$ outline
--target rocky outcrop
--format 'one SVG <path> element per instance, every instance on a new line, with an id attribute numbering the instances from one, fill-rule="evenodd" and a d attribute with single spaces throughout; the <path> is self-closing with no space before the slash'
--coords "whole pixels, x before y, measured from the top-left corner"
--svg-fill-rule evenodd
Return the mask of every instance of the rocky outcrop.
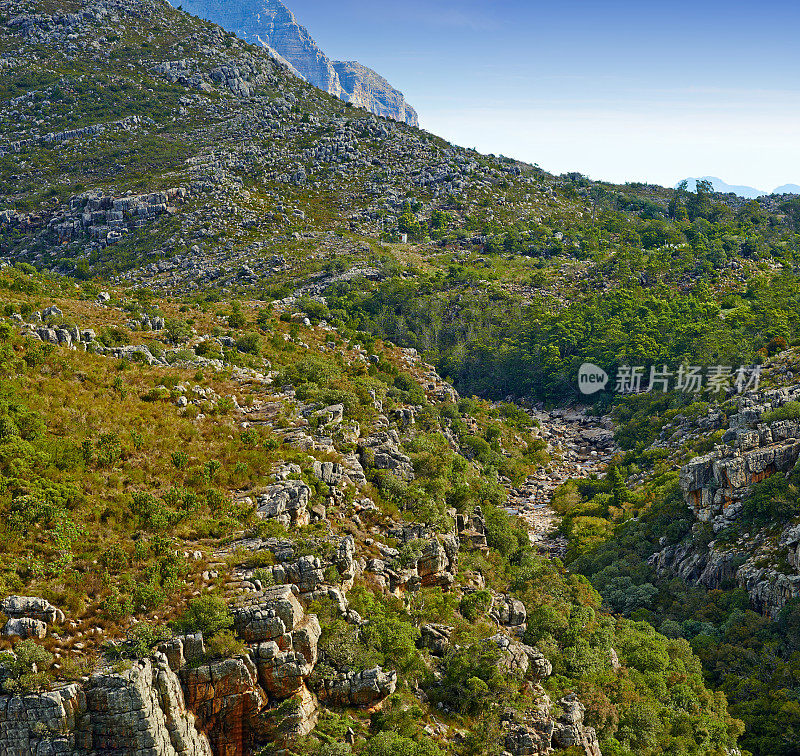
<path id="1" fill-rule="evenodd" d="M 456 522 L 458 534 L 462 544 L 473 549 L 488 550 L 487 540 L 485 533 L 486 525 L 482 510 L 480 506 L 476 506 L 470 515 L 457 515 Z"/>
<path id="2" fill-rule="evenodd" d="M 386 672 L 379 667 L 375 667 L 361 672 L 338 673 L 335 677 L 318 680 L 315 685 L 315 689 L 320 701 L 337 706 L 345 706 L 368 707 L 374 705 L 393 693 L 397 685 L 397 675 L 395 671 Z"/>
<path id="3" fill-rule="evenodd" d="M 32 638 L 42 639 L 46 637 L 47 633 L 47 625 L 43 621 L 25 617 L 17 619 L 9 619 L 4 626 L 2 630 L 2 635 L 7 636 L 17 636 L 23 639 Z"/>
<path id="4" fill-rule="evenodd" d="M 46 636 L 48 624 L 55 623 L 61 623 L 65 620 L 63 612 L 44 599 L 37 597 L 11 595 L 0 601 L 0 612 L 9 617 L 2 630 L 2 636 L 18 636 L 22 638 L 36 638 L 41 639 Z"/>
<path id="5" fill-rule="evenodd" d="M 800 596 L 800 528 L 789 523 L 777 536 L 765 531 L 743 534 L 733 543 L 704 539 L 703 528 L 718 532 L 735 524 L 752 485 L 776 474 L 789 474 L 800 458 L 800 422 L 793 420 L 763 422 L 764 415 L 798 396 L 800 389 L 784 389 L 746 394 L 740 398 L 738 413 L 732 416 L 723 440 L 711 453 L 692 460 L 680 470 L 679 481 L 687 504 L 697 521 L 690 536 L 653 554 L 649 561 L 660 575 L 676 575 L 689 583 L 716 589 L 726 584 L 735 585 L 746 590 L 755 608 L 774 619 L 787 601 Z M 787 573 L 785 563 L 795 570 L 795 574 Z"/>
<path id="6" fill-rule="evenodd" d="M 100 754 L 157 754 L 161 756 L 211 756 L 212 752 L 207 738 L 196 728 L 194 716 L 186 707 L 180 682 L 163 655 L 150 659 L 134 662 L 129 670 L 121 672 L 101 671 L 92 676 L 85 688 L 86 708 L 76 720 L 79 724 L 77 740 L 82 740 L 86 750 Z"/>
<path id="7" fill-rule="evenodd" d="M 680 484 L 687 502 L 698 520 L 711 523 L 717 532 L 735 520 L 739 513 L 750 486 L 776 473 L 789 472 L 800 458 L 800 422 L 793 420 L 776 421 L 769 424 L 762 422 L 763 413 L 781 406 L 794 396 L 786 389 L 747 395 L 740 399 L 739 412 L 731 418 L 730 426 L 722 441 L 734 442 L 733 446 L 719 445 L 709 454 L 694 459 L 680 470 Z"/>
<path id="8" fill-rule="evenodd" d="M 276 545 L 274 552 L 280 555 L 281 563 L 259 569 L 263 573 L 268 573 L 267 581 L 262 582 L 253 569 L 238 569 L 235 574 L 243 583 L 246 590 L 260 594 L 253 600 L 268 600 L 274 588 L 265 587 L 264 582 L 273 582 L 287 589 L 294 587 L 302 601 L 309 602 L 322 598 L 329 598 L 337 602 L 343 614 L 347 609 L 347 603 L 343 593 L 351 588 L 355 577 L 360 571 L 361 567 L 356 558 L 355 542 L 352 536 L 344 536 L 330 556 L 324 559 L 317 556 L 305 555 L 296 560 L 291 560 L 292 552 L 283 552 Z M 258 551 L 261 543 L 254 550 Z"/>
<path id="9" fill-rule="evenodd" d="M 500 652 L 498 667 L 506 674 L 517 674 L 521 676 L 529 675 L 540 681 L 552 674 L 552 665 L 537 648 L 515 641 L 500 632 L 489 638 L 487 642 L 495 645 Z"/>
<path id="10" fill-rule="evenodd" d="M 602 756 L 595 729 L 584 725 L 584 707 L 573 694 L 564 697 L 557 703 L 562 713 L 555 719 L 552 714 L 552 703 L 542 688 L 537 685 L 534 690 L 535 705 L 524 712 L 508 710 L 501 716 L 505 750 L 513 756 L 539 756 L 570 748 L 578 748 L 587 756 Z"/>
<path id="11" fill-rule="evenodd" d="M 345 95 L 344 99 L 353 104 L 379 115 L 418 126 L 418 117 L 416 111 L 406 102 L 402 93 L 392 87 L 389 82 L 374 71 L 355 61 L 334 61 L 333 66 L 338 75 L 341 87 Z"/>
<path id="12" fill-rule="evenodd" d="M 527 628 L 527 612 L 523 602 L 508 594 L 494 595 L 492 606 L 489 612 L 489 616 L 499 624 L 509 628 L 520 635 L 524 633 Z"/>
<path id="13" fill-rule="evenodd" d="M 347 62 L 331 61 L 317 45 L 306 28 L 299 24 L 293 13 L 279 0 L 253 0 L 249 2 L 237 3 L 226 0 L 187 0 L 182 4 L 185 10 L 214 22 L 249 42 L 263 46 L 293 73 L 332 95 L 377 114 L 418 126 L 417 113 L 405 101 L 404 96 L 374 71 L 354 61 Z"/>
<path id="14" fill-rule="evenodd" d="M 70 684 L 59 689 L 35 696 L 0 696 L 0 753 L 9 756 L 26 756 L 30 754 L 45 753 L 59 754 L 86 753 L 91 744 L 91 735 L 87 726 L 88 714 L 85 695 L 78 684 Z"/>
<path id="15" fill-rule="evenodd" d="M 359 442 L 359 447 L 362 465 L 376 469 L 389 471 L 397 477 L 406 480 L 413 480 L 414 475 L 413 468 L 410 458 L 400 449 L 400 439 L 396 430 L 379 431 Z"/>
<path id="16" fill-rule="evenodd" d="M 424 527 L 414 535 L 426 537 L 412 537 L 405 541 L 409 546 L 408 555 L 402 555 L 396 550 L 384 548 L 385 555 L 392 561 L 381 559 L 372 559 L 367 562 L 366 571 L 373 573 L 378 583 L 398 596 L 407 591 L 415 591 L 422 587 L 437 586 L 447 590 L 453 585 L 458 568 L 458 558 L 459 540 L 454 534 L 440 535 L 427 535 Z"/>
<path id="17" fill-rule="evenodd" d="M 230 659 L 221 659 L 196 667 L 188 667 L 180 671 L 181 679 L 185 688 L 187 705 L 196 715 L 200 729 L 205 732 L 212 746 L 215 756 L 238 756 L 252 752 L 253 745 L 262 739 L 266 727 L 264 716 L 269 707 L 269 698 L 259 684 L 255 665 L 249 654 Z"/>
<path id="18" fill-rule="evenodd" d="M 304 615 L 304 610 L 289 585 L 284 585 L 266 589 L 259 598 L 257 603 L 244 606 L 234 610 L 234 625 L 237 635 L 248 643 L 257 643 L 282 637 L 295 628 Z"/>
<path id="19" fill-rule="evenodd" d="M 584 726 L 584 719 L 585 707 L 578 700 L 576 694 L 568 694 L 557 703 L 563 712 L 556 721 L 552 738 L 554 747 L 564 749 L 574 747 L 582 748 L 587 756 L 602 756 L 594 728 Z"/>
<path id="20" fill-rule="evenodd" d="M 286 527 L 307 525 L 310 521 L 308 506 L 311 495 L 311 491 L 307 484 L 299 480 L 286 480 L 266 487 L 265 491 L 257 496 L 257 515 L 263 519 L 274 519 Z"/>
<path id="21" fill-rule="evenodd" d="M 317 701 L 306 684 L 317 661 L 317 646 L 321 632 L 317 617 L 306 614 L 289 586 L 279 586 L 265 591 L 258 604 L 235 609 L 235 628 L 251 647 L 233 658 L 207 659 L 201 633 L 177 637 L 162 643 L 152 657 L 132 662 L 124 669 L 105 668 L 92 675 L 84 685 L 68 685 L 46 693 L 21 696 L 0 696 L 0 752 L 6 756 L 27 756 L 31 754 L 83 756 L 244 756 L 267 744 L 283 749 L 292 738 L 309 733 L 316 723 Z M 364 673 L 351 675 L 346 686 L 348 699 L 367 706 L 394 689 L 392 675 Z"/>
<path id="22" fill-rule="evenodd" d="M 47 623 L 63 623 L 65 618 L 64 613 L 44 599 L 37 597 L 33 597 L 12 595 L 7 597 L 0 602 L 0 611 L 10 618 L 18 618 L 29 617 Z"/>
<path id="23" fill-rule="evenodd" d="M 432 623 L 427 623 L 420 626 L 420 637 L 417 643 L 417 647 L 429 650 L 432 655 L 437 656 L 444 656 L 450 648 L 450 638 L 453 628 L 445 625 Z"/>
<path id="24" fill-rule="evenodd" d="M 366 478 L 362 467 L 355 455 L 346 455 L 341 462 L 319 461 L 315 460 L 312 464 L 312 472 L 316 478 L 330 486 L 338 487 L 350 484 L 359 485 L 366 483 Z"/>

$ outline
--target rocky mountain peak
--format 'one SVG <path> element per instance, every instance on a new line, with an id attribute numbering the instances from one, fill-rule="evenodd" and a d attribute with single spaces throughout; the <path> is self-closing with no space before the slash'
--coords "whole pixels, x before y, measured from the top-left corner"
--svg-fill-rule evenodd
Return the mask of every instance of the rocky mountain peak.
<path id="1" fill-rule="evenodd" d="M 237 4 L 228 0 L 187 0 L 182 6 L 187 11 L 218 24 L 246 41 L 264 46 L 293 73 L 300 76 L 313 85 L 345 101 L 364 108 L 376 114 L 418 126 L 417 112 L 405 101 L 403 94 L 391 86 L 388 81 L 371 69 L 355 61 L 333 61 L 320 49 L 306 28 L 300 24 L 293 13 L 279 0 L 251 0 Z"/>

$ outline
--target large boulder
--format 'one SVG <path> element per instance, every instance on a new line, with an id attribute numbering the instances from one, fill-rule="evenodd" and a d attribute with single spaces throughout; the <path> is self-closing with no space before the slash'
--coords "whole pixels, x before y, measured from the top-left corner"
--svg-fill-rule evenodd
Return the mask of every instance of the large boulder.
<path id="1" fill-rule="evenodd" d="M 420 637 L 417 644 L 420 648 L 428 649 L 433 656 L 444 656 L 450 648 L 450 638 L 453 628 L 442 624 L 427 623 L 420 626 Z"/>
<path id="2" fill-rule="evenodd" d="M 527 613 L 523 602 L 507 594 L 493 596 L 493 602 L 489 614 L 499 624 L 522 632 L 526 629 Z"/>
<path id="3" fill-rule="evenodd" d="M 266 589 L 260 596 L 257 604 L 241 607 L 234 609 L 234 626 L 238 635 L 248 643 L 255 643 L 277 639 L 295 629 L 304 615 L 304 610 L 288 584 Z"/>
<path id="4" fill-rule="evenodd" d="M 45 622 L 27 617 L 17 619 L 12 618 L 7 621 L 2 630 L 2 636 L 17 636 L 23 639 L 33 638 L 42 639 L 46 637 L 47 633 L 47 626 Z"/>
<path id="5" fill-rule="evenodd" d="M 359 672 L 338 673 L 334 677 L 322 679 L 316 682 L 315 689 L 320 701 L 337 706 L 348 706 L 371 707 L 396 691 L 397 675 L 395 671 L 386 672 L 379 666 Z"/>
<path id="6" fill-rule="evenodd" d="M 258 683 L 257 668 L 248 654 L 230 659 L 219 659 L 197 667 L 185 667 L 180 674 L 185 690 L 186 702 L 197 717 L 200 729 L 206 733 L 215 754 L 227 756 L 243 756 L 253 751 L 253 746 L 261 740 L 265 727 L 263 716 L 269 705 L 269 699 Z"/>
<path id="7" fill-rule="evenodd" d="M 257 515 L 263 519 L 275 519 L 286 527 L 293 525 L 301 526 L 309 524 L 310 518 L 308 507 L 311 495 L 311 491 L 307 484 L 300 480 L 286 480 L 267 486 L 264 492 L 257 496 Z"/>
<path id="8" fill-rule="evenodd" d="M 399 478 L 406 480 L 413 480 L 414 476 L 413 468 L 410 458 L 401 451 L 399 437 L 395 429 L 378 432 L 360 441 L 359 446 L 362 465 L 370 466 L 380 470 L 387 470 Z"/>
<path id="9" fill-rule="evenodd" d="M 64 613 L 44 599 L 37 597 L 12 595 L 3 599 L 0 603 L 0 611 L 10 618 L 20 618 L 27 617 L 39 620 L 47 624 L 56 623 L 63 623 L 65 619 Z"/>

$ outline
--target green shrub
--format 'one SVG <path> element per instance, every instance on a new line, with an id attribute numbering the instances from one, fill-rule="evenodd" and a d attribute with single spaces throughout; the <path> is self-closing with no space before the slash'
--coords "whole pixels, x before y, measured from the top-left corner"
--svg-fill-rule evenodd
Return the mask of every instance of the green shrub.
<path id="1" fill-rule="evenodd" d="M 173 318 L 168 318 L 165 322 L 164 332 L 169 341 L 174 344 L 185 344 L 192 336 L 192 330 L 188 323 L 182 320 Z"/>
<path id="2" fill-rule="evenodd" d="M 0 665 L 6 669 L 8 676 L 4 682 L 3 686 L 8 692 L 20 694 L 34 693 L 49 689 L 53 679 L 51 668 L 54 658 L 52 654 L 31 638 L 18 642 L 13 648 L 14 655 L 4 652 L 0 652 Z"/>
<path id="3" fill-rule="evenodd" d="M 464 595 L 459 604 L 459 610 L 463 617 L 471 622 L 475 622 L 480 617 L 485 615 L 490 609 L 492 602 L 491 592 L 484 590 L 477 591 Z"/>
<path id="4" fill-rule="evenodd" d="M 233 633 L 227 630 L 222 630 L 212 636 L 206 646 L 206 658 L 231 658 L 246 653 L 248 647 L 242 641 L 235 637 Z"/>
<path id="5" fill-rule="evenodd" d="M 261 345 L 261 340 L 259 335 L 255 333 L 248 333 L 236 340 L 236 347 L 239 352 L 248 354 L 257 355 L 260 353 Z"/>
<path id="6" fill-rule="evenodd" d="M 229 629 L 233 626 L 233 617 L 225 601 L 220 597 L 210 594 L 206 594 L 190 601 L 189 606 L 173 624 L 175 630 L 183 633 L 201 631 L 205 638 L 210 638 L 217 634 Z"/>
<path id="7" fill-rule="evenodd" d="M 149 656 L 156 646 L 172 637 L 172 631 L 163 625 L 144 621 L 136 624 L 129 630 L 124 641 L 120 644 L 110 645 L 106 649 L 110 655 L 120 658 L 137 659 Z"/>
<path id="8" fill-rule="evenodd" d="M 383 732 L 370 739 L 362 753 L 366 756 L 444 756 L 444 752 L 434 743 L 428 739 L 420 740 L 414 740 L 394 732 Z"/>
<path id="9" fill-rule="evenodd" d="M 762 417 L 762 422 L 769 423 L 785 420 L 800 420 L 800 402 L 796 401 L 790 401 L 772 411 L 765 413 Z"/>
<path id="10" fill-rule="evenodd" d="M 179 470 L 184 469 L 188 465 L 189 459 L 188 454 L 182 451 L 176 451 L 171 454 L 171 460 L 175 468 Z"/>

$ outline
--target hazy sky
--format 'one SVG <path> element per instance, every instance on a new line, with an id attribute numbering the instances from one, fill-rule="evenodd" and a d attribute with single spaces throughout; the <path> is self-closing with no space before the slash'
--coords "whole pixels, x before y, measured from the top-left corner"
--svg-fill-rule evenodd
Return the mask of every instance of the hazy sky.
<path id="1" fill-rule="evenodd" d="M 422 127 L 463 146 L 522 159 L 556 173 L 576 170 L 597 178 L 616 181 L 639 180 L 671 185 L 687 176 L 715 175 L 732 184 L 747 184 L 769 191 L 783 183 L 800 183 L 800 5 L 794 0 L 731 1 L 707 0 L 603 0 L 400 0 L 283 0 L 326 52 L 333 59 L 356 59 L 385 76 L 419 112 Z"/>

